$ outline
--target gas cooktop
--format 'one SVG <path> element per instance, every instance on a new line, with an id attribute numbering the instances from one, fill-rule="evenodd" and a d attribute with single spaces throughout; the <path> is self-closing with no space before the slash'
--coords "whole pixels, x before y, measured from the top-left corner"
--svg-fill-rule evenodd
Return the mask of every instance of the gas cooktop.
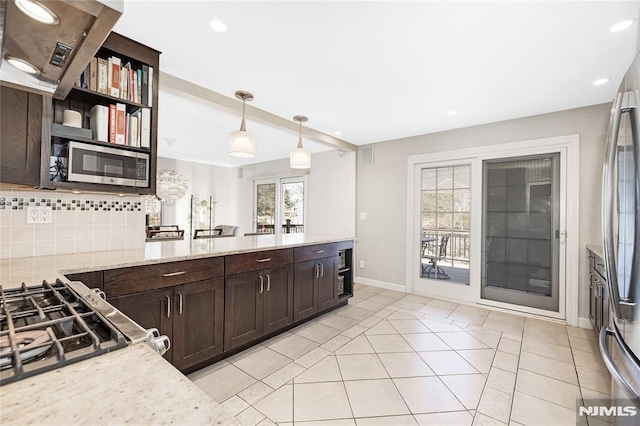
<path id="1" fill-rule="evenodd" d="M 20 288 L 5 290 L 0 285 L 0 385 L 8 383 L 127 346 L 129 342 L 125 336 L 93 306 L 99 297 L 82 285 L 94 298 L 79 295 L 70 284 L 58 280 L 52 284 L 45 281 L 39 286 L 27 286 L 23 283 Z M 110 306 L 100 299 L 101 303 Z"/>

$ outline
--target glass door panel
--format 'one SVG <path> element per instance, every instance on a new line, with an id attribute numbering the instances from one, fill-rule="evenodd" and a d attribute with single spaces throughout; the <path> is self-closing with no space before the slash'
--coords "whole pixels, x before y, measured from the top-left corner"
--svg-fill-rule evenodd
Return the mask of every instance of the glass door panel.
<path id="1" fill-rule="evenodd" d="M 485 161 L 483 171 L 484 196 L 483 209 L 482 298 L 558 312 L 559 308 L 558 266 L 559 240 L 559 153 L 540 156 Z"/>
<path id="2" fill-rule="evenodd" d="M 281 184 L 282 196 L 282 210 L 283 214 L 282 227 L 282 233 L 300 233 L 304 232 L 304 181 L 287 179 Z"/>
<path id="3" fill-rule="evenodd" d="M 255 226 L 256 232 L 267 233 L 274 233 L 274 228 L 276 221 L 276 183 L 256 183 L 255 188 L 256 200 L 255 204 L 256 208 L 255 215 Z"/>
<path id="4" fill-rule="evenodd" d="M 470 165 L 465 165 L 444 167 L 426 168 L 421 169 L 421 224 L 420 277 L 458 283 L 469 284 L 470 240 L 470 202 L 471 198 L 470 183 Z"/>

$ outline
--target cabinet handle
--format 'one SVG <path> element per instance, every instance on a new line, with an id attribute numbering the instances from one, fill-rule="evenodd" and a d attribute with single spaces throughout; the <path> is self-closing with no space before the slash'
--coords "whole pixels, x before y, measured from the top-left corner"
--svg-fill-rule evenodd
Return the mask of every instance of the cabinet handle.
<path id="1" fill-rule="evenodd" d="M 183 295 L 180 293 L 178 293 L 178 314 L 182 315 L 183 311 Z"/>
<path id="2" fill-rule="evenodd" d="M 170 296 L 167 295 L 166 298 L 167 305 L 166 310 L 166 318 L 170 318 L 171 312 L 171 300 Z"/>
<path id="3" fill-rule="evenodd" d="M 261 263 L 268 262 L 272 260 L 271 258 L 264 258 L 262 259 L 257 259 L 256 262 Z"/>
<path id="4" fill-rule="evenodd" d="M 324 266 L 321 262 L 319 265 L 321 269 L 320 276 L 323 277 L 324 275 Z"/>
<path id="5" fill-rule="evenodd" d="M 263 293 L 264 287 L 264 281 L 263 276 L 259 275 L 260 286 L 259 293 Z"/>
<path id="6" fill-rule="evenodd" d="M 315 250 L 314 253 L 316 254 L 320 254 L 325 252 L 325 250 Z"/>
<path id="7" fill-rule="evenodd" d="M 182 275 L 186 273 L 186 271 L 178 271 L 180 272 L 176 272 L 163 274 L 163 277 L 172 277 Z"/>
<path id="8" fill-rule="evenodd" d="M 319 278 L 319 266 L 318 264 L 314 264 L 314 278 Z"/>
<path id="9" fill-rule="evenodd" d="M 268 274 L 266 274 L 267 282 L 267 286 L 266 291 L 269 292 L 270 290 L 270 275 Z"/>

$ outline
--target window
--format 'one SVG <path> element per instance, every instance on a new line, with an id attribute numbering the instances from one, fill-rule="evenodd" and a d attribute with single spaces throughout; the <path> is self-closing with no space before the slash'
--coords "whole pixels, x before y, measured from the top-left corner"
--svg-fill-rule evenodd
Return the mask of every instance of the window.
<path id="1" fill-rule="evenodd" d="M 255 208 L 254 212 L 255 222 L 255 232 L 266 233 L 274 233 L 279 228 L 281 233 L 299 233 L 304 232 L 305 206 L 305 186 L 306 178 L 290 178 L 272 179 L 255 182 Z"/>
<path id="2" fill-rule="evenodd" d="M 470 238 L 470 165 L 461 165 L 449 167 L 423 168 L 421 172 L 421 248 L 420 252 L 421 260 L 421 266 L 420 277 L 469 284 Z"/>

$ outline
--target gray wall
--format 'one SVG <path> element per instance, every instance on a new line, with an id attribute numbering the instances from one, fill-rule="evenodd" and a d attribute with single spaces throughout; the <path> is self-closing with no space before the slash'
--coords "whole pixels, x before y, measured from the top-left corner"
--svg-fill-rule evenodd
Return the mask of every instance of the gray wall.
<path id="1" fill-rule="evenodd" d="M 579 243 L 581 247 L 579 297 L 579 317 L 588 318 L 588 271 L 585 244 L 600 242 L 600 199 L 602 162 L 604 157 L 604 146 L 610 106 L 605 104 L 587 107 L 465 128 L 361 146 L 358 152 L 357 171 L 357 212 L 367 212 L 367 221 L 356 219 L 357 247 L 357 266 L 360 260 L 365 260 L 365 269 L 356 269 L 356 275 L 360 277 L 405 286 L 406 251 L 407 157 L 412 155 L 558 136 L 573 134 L 579 134 L 579 180 L 580 232 Z M 374 152 L 374 165 L 361 165 L 362 148 L 372 147 Z"/>

